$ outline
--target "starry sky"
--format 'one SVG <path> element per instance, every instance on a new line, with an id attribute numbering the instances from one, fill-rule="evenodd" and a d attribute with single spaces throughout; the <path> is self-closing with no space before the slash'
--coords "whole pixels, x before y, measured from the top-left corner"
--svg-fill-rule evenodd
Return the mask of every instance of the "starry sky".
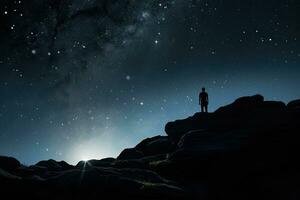
<path id="1" fill-rule="evenodd" d="M 164 133 L 165 122 L 186 117 L 199 111 L 198 96 L 200 89 L 206 86 L 210 99 L 209 111 L 213 111 L 219 107 L 232 101 L 237 97 L 259 93 L 269 100 L 281 100 L 287 102 L 300 97 L 300 11 L 300 1 L 294 0 L 144 0 L 0 0 L 0 155 L 14 156 L 25 164 L 32 164 L 40 160 L 49 159 L 64 160 L 74 165 L 80 160 L 117 156 L 122 149 L 133 146 L 145 138 Z"/>

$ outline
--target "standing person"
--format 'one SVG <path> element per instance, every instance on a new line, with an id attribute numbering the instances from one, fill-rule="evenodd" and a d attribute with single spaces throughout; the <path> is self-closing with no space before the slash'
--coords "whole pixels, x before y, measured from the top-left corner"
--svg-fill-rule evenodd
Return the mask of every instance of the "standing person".
<path id="1" fill-rule="evenodd" d="M 201 105 L 201 110 L 202 114 L 203 112 L 207 113 L 208 111 L 208 105 L 209 101 L 208 98 L 208 94 L 205 90 L 205 88 L 202 88 L 202 91 L 199 95 L 199 105 Z"/>

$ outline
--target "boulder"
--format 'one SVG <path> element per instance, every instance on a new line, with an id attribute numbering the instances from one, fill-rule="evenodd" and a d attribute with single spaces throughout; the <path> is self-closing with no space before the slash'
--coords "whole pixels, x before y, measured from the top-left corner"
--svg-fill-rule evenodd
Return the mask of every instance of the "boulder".
<path id="1" fill-rule="evenodd" d="M 117 158 L 118 160 L 122 160 L 137 159 L 141 158 L 145 155 L 142 152 L 134 148 L 130 148 L 123 150 Z"/>
<path id="2" fill-rule="evenodd" d="M 239 98 L 236 100 L 231 104 L 220 108 L 215 111 L 217 113 L 225 113 L 229 112 L 233 113 L 240 112 L 251 112 L 252 110 L 262 106 L 262 105 L 264 101 L 264 97 L 261 95 L 255 95 L 253 96 L 248 96 Z"/>
<path id="3" fill-rule="evenodd" d="M 48 170 L 48 168 L 44 166 L 32 165 L 33 166 L 29 166 L 28 169 L 30 171 L 32 171 L 36 174 L 43 174 L 47 172 Z"/>
<path id="4" fill-rule="evenodd" d="M 1 168 L 9 172 L 15 170 L 21 166 L 20 162 L 14 158 L 10 157 L 2 156 L 0 156 L 0 168 Z"/>
<path id="5" fill-rule="evenodd" d="M 166 154 L 174 150 L 174 146 L 167 136 L 156 136 L 154 137 L 145 139 L 137 145 L 136 144 L 135 149 L 141 152 L 146 156 L 152 156 L 162 154 Z"/>
<path id="6" fill-rule="evenodd" d="M 268 111 L 268 110 L 273 112 L 284 111 L 286 108 L 287 107 L 286 104 L 280 101 L 266 101 L 262 104 L 264 105 L 260 108 L 263 109 L 266 111 Z"/>
<path id="7" fill-rule="evenodd" d="M 15 174 L 22 177 L 29 177 L 34 175 L 37 174 L 36 171 L 30 168 L 25 166 L 23 166 L 19 167 L 16 171 Z"/>
<path id="8" fill-rule="evenodd" d="M 73 168 L 75 168 L 64 161 L 59 161 L 59 162 L 52 159 L 49 160 L 45 161 L 41 161 L 36 164 L 36 166 L 41 167 L 45 167 L 48 169 L 46 170 L 53 171 L 61 171 L 68 170 Z"/>
<path id="9" fill-rule="evenodd" d="M 183 134 L 193 130 L 199 130 L 204 129 L 208 127 L 207 122 L 211 122 L 215 115 L 216 114 L 210 113 L 197 113 L 191 117 L 181 120 L 177 120 L 172 122 L 168 122 L 165 126 L 165 131 L 169 138 L 172 142 L 172 144 L 176 144 Z"/>
<path id="10" fill-rule="evenodd" d="M 219 115 L 239 116 L 243 116 L 256 115 L 263 114 L 271 112 L 275 112 L 282 111 L 286 109 L 286 107 L 285 103 L 278 101 L 264 101 L 264 97 L 260 95 L 255 95 L 253 96 L 242 97 L 235 100 L 232 104 L 225 106 L 224 106 L 216 110 L 215 113 Z"/>
<path id="11" fill-rule="evenodd" d="M 35 182 L 40 182 L 40 183 L 45 181 L 46 179 L 43 178 L 37 175 L 33 175 L 31 176 L 24 177 L 22 178 L 26 181 Z"/>
<path id="12" fill-rule="evenodd" d="M 92 159 L 94 160 L 85 161 L 81 161 L 75 166 L 80 168 L 90 166 L 105 167 L 109 167 L 113 161 L 114 162 L 116 159 L 114 158 L 107 158 L 99 160 L 96 160 Z"/>
<path id="13" fill-rule="evenodd" d="M 126 168 L 122 169 L 111 169 L 121 175 L 124 178 L 132 179 L 137 180 L 142 182 L 155 183 L 171 184 L 175 184 L 176 183 L 167 180 L 158 175 L 157 173 L 150 170 L 144 169 L 139 169 Z"/>
<path id="14" fill-rule="evenodd" d="M 9 180 L 21 180 L 21 177 L 19 177 L 8 172 L 0 168 L 0 181 Z"/>
<path id="15" fill-rule="evenodd" d="M 191 131 L 186 134 L 185 133 L 179 141 L 178 144 L 179 149 L 190 149 L 197 150 L 199 154 L 201 150 L 203 152 L 201 153 L 209 152 L 213 151 L 214 152 L 218 152 L 216 151 L 222 152 L 236 150 L 240 149 L 243 145 L 243 142 L 247 141 L 248 137 L 252 134 L 252 131 L 242 130 L 232 130 L 225 132 L 215 132 L 203 131 L 199 130 L 201 131 Z"/>
<path id="16" fill-rule="evenodd" d="M 117 160 L 111 164 L 111 167 L 118 168 L 126 168 L 143 169 L 147 169 L 148 167 L 148 166 L 147 162 L 142 161 L 144 160 L 138 159 L 129 159 L 125 160 Z"/>
<path id="17" fill-rule="evenodd" d="M 300 99 L 296 100 L 295 100 L 288 103 L 287 107 L 290 109 L 300 109 Z"/>
<path id="18" fill-rule="evenodd" d="M 140 159 L 138 160 L 140 160 L 147 163 L 155 162 L 159 161 L 164 160 L 166 159 L 168 154 L 160 154 L 152 156 L 147 156 Z"/>

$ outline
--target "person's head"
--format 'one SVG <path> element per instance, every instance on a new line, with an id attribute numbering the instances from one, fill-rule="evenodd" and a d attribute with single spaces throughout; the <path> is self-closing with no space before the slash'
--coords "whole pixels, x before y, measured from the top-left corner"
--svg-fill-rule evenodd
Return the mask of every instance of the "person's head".
<path id="1" fill-rule="evenodd" d="M 205 92 L 205 88 L 203 86 L 202 91 L 203 92 Z"/>

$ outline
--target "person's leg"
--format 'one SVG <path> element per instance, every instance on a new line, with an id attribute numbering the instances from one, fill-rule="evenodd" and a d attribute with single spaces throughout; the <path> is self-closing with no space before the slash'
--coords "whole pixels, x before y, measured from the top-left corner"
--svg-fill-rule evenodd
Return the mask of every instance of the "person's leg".
<path id="1" fill-rule="evenodd" d="M 201 104 L 201 110 L 202 114 L 204 111 L 204 106 L 205 105 Z"/>
<path id="2" fill-rule="evenodd" d="M 208 113 L 208 105 L 206 103 L 205 108 L 205 112 Z"/>

